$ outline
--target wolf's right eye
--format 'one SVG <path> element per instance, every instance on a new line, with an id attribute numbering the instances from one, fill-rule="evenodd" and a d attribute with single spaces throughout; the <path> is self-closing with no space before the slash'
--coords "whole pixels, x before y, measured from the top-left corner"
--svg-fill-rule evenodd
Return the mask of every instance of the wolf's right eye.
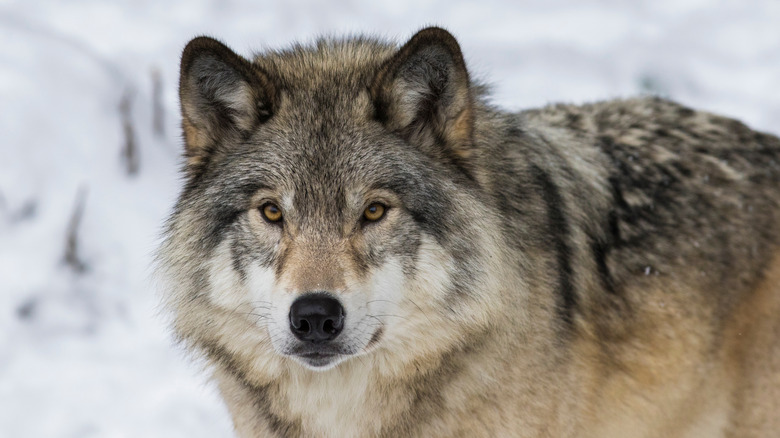
<path id="1" fill-rule="evenodd" d="M 265 219 L 270 222 L 275 223 L 281 221 L 282 217 L 282 213 L 279 207 L 272 203 L 266 203 L 261 207 L 261 211 Z"/>
<path id="2" fill-rule="evenodd" d="M 373 203 L 366 208 L 363 215 L 364 219 L 370 222 L 375 222 L 383 218 L 386 209 L 385 206 L 379 203 Z"/>

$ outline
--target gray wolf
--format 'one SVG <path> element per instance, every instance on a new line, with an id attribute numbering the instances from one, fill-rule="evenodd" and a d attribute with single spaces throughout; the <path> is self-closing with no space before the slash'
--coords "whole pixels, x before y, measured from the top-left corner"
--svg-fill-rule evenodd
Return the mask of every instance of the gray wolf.
<path id="1" fill-rule="evenodd" d="M 733 120 L 657 98 L 637 98 L 576 106 L 560 104 L 511 114 L 488 104 L 486 88 L 471 79 L 456 39 L 445 30 L 427 27 L 401 46 L 368 37 L 331 38 L 244 58 L 214 39 L 199 36 L 186 46 L 181 61 L 180 92 L 185 151 L 184 184 L 158 257 L 174 331 L 187 348 L 207 361 L 240 436 L 341 437 L 394 436 L 641 437 L 777 437 L 780 422 L 780 140 Z"/>

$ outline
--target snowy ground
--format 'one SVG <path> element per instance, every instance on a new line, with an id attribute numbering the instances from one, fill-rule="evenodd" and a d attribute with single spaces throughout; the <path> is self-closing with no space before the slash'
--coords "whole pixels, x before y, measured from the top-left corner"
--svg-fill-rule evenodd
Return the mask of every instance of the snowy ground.
<path id="1" fill-rule="evenodd" d="M 156 315 L 156 300 L 148 269 L 163 220 L 176 196 L 179 149 L 176 86 L 179 53 L 189 38 L 202 33 L 217 36 L 243 54 L 328 33 L 371 32 L 403 40 L 425 24 L 441 24 L 457 34 L 474 75 L 494 84 L 495 102 L 513 110 L 558 101 L 580 102 L 654 91 L 691 105 L 735 116 L 760 129 L 780 134 L 780 1 L 675 0 L 638 2 L 557 0 L 543 2 L 396 0 L 383 3 L 285 1 L 271 4 L 248 0 L 108 1 L 97 0 L 45 1 L 0 0 L 0 437 L 210 437 L 230 435 L 228 415 L 197 366 L 190 365 L 170 342 L 163 319 Z M 124 137 L 119 107 L 125 95 L 140 157 L 138 174 L 129 177 L 122 156 Z M 152 122 L 153 70 L 161 73 L 164 134 L 156 134 Z M 76 228 L 75 263 L 63 263 L 68 231 L 80 204 L 83 212 Z"/>

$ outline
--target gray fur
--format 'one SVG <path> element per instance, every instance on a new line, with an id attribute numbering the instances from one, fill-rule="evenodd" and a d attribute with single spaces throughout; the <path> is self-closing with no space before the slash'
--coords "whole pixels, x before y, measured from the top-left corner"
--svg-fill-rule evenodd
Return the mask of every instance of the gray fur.
<path id="1" fill-rule="evenodd" d="M 210 38 L 193 39 L 183 55 L 181 96 L 188 163 L 184 171 L 186 181 L 160 252 L 160 272 L 167 281 L 166 304 L 173 313 L 176 333 L 188 347 L 208 358 L 241 436 L 764 436 L 777 431 L 780 389 L 775 376 L 780 372 L 779 307 L 780 140 L 735 121 L 657 98 L 618 100 L 579 106 L 559 105 L 512 114 L 487 104 L 484 88 L 470 80 L 456 40 L 444 30 L 429 27 L 401 47 L 371 38 L 323 39 L 312 45 L 258 54 L 250 63 Z M 351 326 L 333 348 L 343 356 L 326 370 L 310 369 L 294 357 L 299 348 L 277 325 L 294 295 L 324 290 L 356 305 L 346 308 Z M 269 199 L 285 210 L 283 224 L 264 223 L 256 210 Z M 376 198 L 388 205 L 387 216 L 374 224 L 361 220 L 362 210 Z M 384 287 L 382 274 L 396 287 L 389 297 L 371 295 Z"/>

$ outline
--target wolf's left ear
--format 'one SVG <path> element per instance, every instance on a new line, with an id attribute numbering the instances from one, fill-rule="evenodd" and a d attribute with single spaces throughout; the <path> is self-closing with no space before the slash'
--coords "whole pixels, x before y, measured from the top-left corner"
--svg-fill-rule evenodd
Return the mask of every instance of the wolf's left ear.
<path id="1" fill-rule="evenodd" d="M 397 132 L 409 142 L 422 147 L 436 155 L 444 154 L 459 160 L 469 158 L 472 146 L 473 124 L 473 101 L 468 72 L 458 42 L 449 32 L 436 26 L 420 30 L 393 56 L 382 65 L 370 90 L 374 101 L 377 119 L 390 129 Z"/>
<path id="2" fill-rule="evenodd" d="M 194 165 L 200 163 L 219 141 L 249 133 L 273 114 L 276 104 L 274 87 L 265 73 L 246 59 L 240 56 L 219 41 L 206 37 L 198 37 L 188 43 L 182 54 L 180 77 L 180 94 L 183 130 L 187 149 L 186 153 L 189 164 Z"/>

